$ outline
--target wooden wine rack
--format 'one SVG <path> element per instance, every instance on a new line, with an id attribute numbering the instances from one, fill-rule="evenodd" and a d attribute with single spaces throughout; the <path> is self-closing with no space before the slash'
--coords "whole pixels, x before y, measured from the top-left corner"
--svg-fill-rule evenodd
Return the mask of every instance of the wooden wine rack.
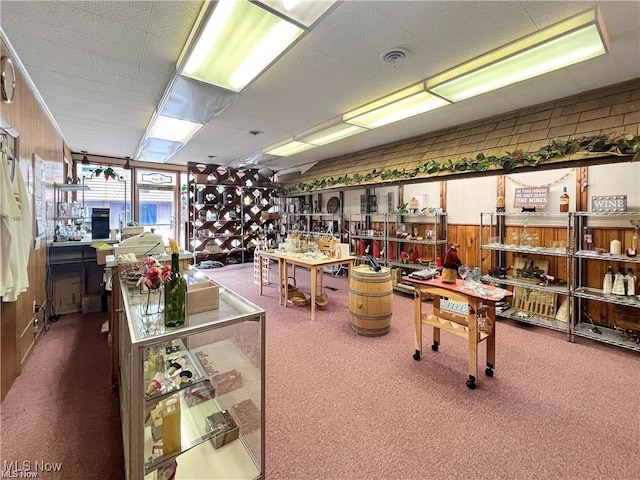
<path id="1" fill-rule="evenodd" d="M 209 259 L 226 263 L 236 263 L 252 261 L 254 250 L 259 243 L 275 238 L 279 229 L 280 215 L 273 211 L 278 185 L 255 169 L 240 170 L 227 168 L 217 165 L 207 165 L 195 163 L 188 163 L 189 183 L 189 215 L 187 241 L 190 251 L 194 252 L 196 264 Z"/>

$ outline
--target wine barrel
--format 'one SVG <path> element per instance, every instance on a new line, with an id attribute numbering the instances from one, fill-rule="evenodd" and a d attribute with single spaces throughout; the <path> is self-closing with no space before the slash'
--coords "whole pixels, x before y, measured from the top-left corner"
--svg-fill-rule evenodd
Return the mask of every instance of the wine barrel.
<path id="1" fill-rule="evenodd" d="M 365 336 L 381 336 L 389 333 L 392 313 L 392 298 L 393 292 L 390 271 L 388 267 L 382 267 L 381 271 L 377 272 L 371 270 L 368 265 L 360 265 L 353 268 L 350 275 L 349 292 L 349 308 L 351 316 L 351 327 L 359 334 Z"/>

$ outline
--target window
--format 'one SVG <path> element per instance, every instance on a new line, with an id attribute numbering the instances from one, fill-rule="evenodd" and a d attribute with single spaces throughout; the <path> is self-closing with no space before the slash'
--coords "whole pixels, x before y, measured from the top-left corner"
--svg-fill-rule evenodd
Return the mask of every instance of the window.
<path id="1" fill-rule="evenodd" d="M 86 191 L 78 193 L 78 200 L 84 202 L 85 210 L 85 217 L 90 218 L 93 208 L 110 208 L 110 229 L 121 229 L 127 222 L 131 221 L 131 170 L 126 170 L 117 166 L 109 167 L 114 171 L 118 178 L 111 178 L 105 179 L 104 175 L 95 175 L 96 170 L 103 170 L 107 167 L 96 165 L 85 165 L 76 163 L 76 174 L 81 183 L 89 187 Z"/>

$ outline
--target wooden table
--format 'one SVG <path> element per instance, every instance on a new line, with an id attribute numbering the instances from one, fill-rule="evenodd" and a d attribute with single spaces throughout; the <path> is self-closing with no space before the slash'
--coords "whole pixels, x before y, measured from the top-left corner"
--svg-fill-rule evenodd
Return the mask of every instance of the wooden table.
<path id="1" fill-rule="evenodd" d="M 272 251 L 262 250 L 258 252 L 261 257 L 278 260 L 278 291 L 279 305 L 287 306 L 288 293 L 288 267 L 290 263 L 294 268 L 293 271 L 295 279 L 295 267 L 298 266 L 310 269 L 311 273 L 311 320 L 315 320 L 316 304 L 316 296 L 318 290 L 322 291 L 323 285 L 323 268 L 328 267 L 342 265 L 346 265 L 351 271 L 355 257 L 351 256 L 339 258 L 327 258 L 313 259 L 305 258 L 303 254 L 295 254 Z M 263 287 L 263 282 L 262 275 L 260 275 L 260 295 L 262 295 Z"/>
<path id="2" fill-rule="evenodd" d="M 486 285 L 484 287 L 489 291 L 496 292 L 496 296 L 481 296 L 469 289 L 463 288 L 463 280 L 457 280 L 456 284 L 443 283 L 441 278 L 426 280 L 417 280 L 407 277 L 402 279 L 413 283 L 415 288 L 414 297 L 415 352 L 413 356 L 414 360 L 420 360 L 422 349 L 422 324 L 433 326 L 433 338 L 432 351 L 438 351 L 440 343 L 440 329 L 448 331 L 467 340 L 468 344 L 468 379 L 466 383 L 469 389 L 476 389 L 478 364 L 477 349 L 479 343 L 486 340 L 486 365 L 485 374 L 492 378 L 495 365 L 495 303 L 508 296 L 513 295 L 509 291 Z M 433 297 L 433 315 L 422 314 L 423 298 Z"/>

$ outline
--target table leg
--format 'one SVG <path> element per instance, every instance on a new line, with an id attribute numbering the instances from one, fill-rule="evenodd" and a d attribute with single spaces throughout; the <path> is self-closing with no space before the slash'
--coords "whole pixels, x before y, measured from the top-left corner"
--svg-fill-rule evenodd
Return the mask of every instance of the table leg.
<path id="1" fill-rule="evenodd" d="M 413 356 L 414 360 L 420 360 L 422 348 L 422 315 L 421 306 L 422 308 L 421 290 L 416 286 L 414 293 L 414 325 L 415 347 L 415 352 Z"/>
<path id="2" fill-rule="evenodd" d="M 283 267 L 282 268 L 283 273 L 280 280 L 283 284 L 284 294 L 283 298 L 284 306 L 287 307 L 288 299 L 288 264 L 286 260 L 282 260 Z"/>
<path id="3" fill-rule="evenodd" d="M 473 309 L 473 313 L 468 315 L 468 325 L 469 329 L 468 336 L 468 348 L 469 352 L 468 359 L 468 369 L 469 377 L 466 384 L 471 389 L 476 389 L 477 371 L 477 347 L 478 343 L 477 324 L 477 302 L 469 298 L 469 306 Z"/>
<path id="4" fill-rule="evenodd" d="M 318 272 L 318 268 L 314 266 L 315 267 L 311 267 L 311 320 L 313 321 L 315 320 L 316 302 L 315 304 L 316 298 L 317 278 Z"/>
<path id="5" fill-rule="evenodd" d="M 262 267 L 262 257 L 261 257 L 259 252 L 255 251 L 255 255 L 258 255 L 258 260 L 257 258 L 259 269 L 259 295 L 263 295 L 263 288 Z"/>
<path id="6" fill-rule="evenodd" d="M 486 368 L 485 372 L 488 376 L 493 377 L 493 370 L 495 367 L 495 337 L 496 333 L 495 310 L 495 306 L 491 306 L 487 313 L 488 317 L 492 323 L 492 332 L 490 336 L 486 340 L 487 343 L 486 348 Z"/>

